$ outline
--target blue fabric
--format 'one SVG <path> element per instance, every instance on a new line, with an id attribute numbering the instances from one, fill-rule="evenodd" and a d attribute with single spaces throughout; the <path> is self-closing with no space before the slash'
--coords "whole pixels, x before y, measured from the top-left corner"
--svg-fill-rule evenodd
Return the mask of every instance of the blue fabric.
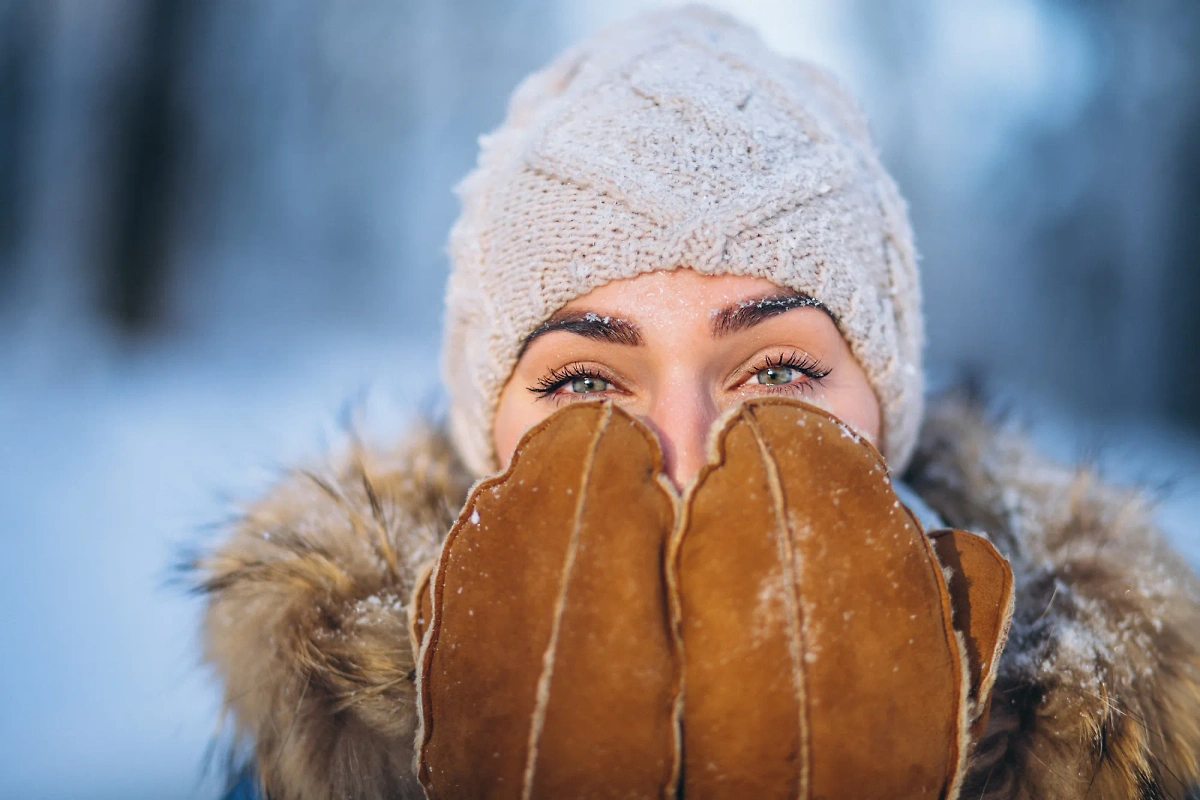
<path id="1" fill-rule="evenodd" d="M 246 770 L 242 775 L 238 781 L 226 795 L 224 800 L 269 800 L 259 790 L 258 783 L 256 777 L 252 771 Z"/>
<path id="2" fill-rule="evenodd" d="M 945 527 L 944 523 L 935 510 L 931 507 L 910 487 L 906 483 L 893 478 L 892 486 L 897 495 L 919 521 L 927 533 Z"/>

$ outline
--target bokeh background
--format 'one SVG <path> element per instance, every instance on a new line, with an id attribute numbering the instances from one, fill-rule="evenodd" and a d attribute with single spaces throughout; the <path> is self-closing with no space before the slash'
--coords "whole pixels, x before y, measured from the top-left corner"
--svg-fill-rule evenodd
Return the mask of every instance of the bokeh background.
<path id="1" fill-rule="evenodd" d="M 201 770 L 218 721 L 217 689 L 196 663 L 196 602 L 169 582 L 176 549 L 214 535 L 212 528 L 286 466 L 336 448 L 347 412 L 375 437 L 395 436 L 413 413 L 436 411 L 444 236 L 458 208 L 450 188 L 473 164 L 477 136 L 499 123 L 514 83 L 576 38 L 657 3 L 640 0 L 177 0 L 0 0 L 0 666 L 0 798 L 207 798 L 218 788 Z M 1194 0 L 905 0 L 733 0 L 719 3 L 759 28 L 772 47 L 831 66 L 857 91 L 873 121 L 883 153 L 909 200 L 923 258 L 931 372 L 938 383 L 977 378 L 1027 422 L 1047 449 L 1064 458 L 1091 458 L 1117 480 L 1147 482 L 1163 499 L 1161 519 L 1179 547 L 1200 564 L 1200 10 Z"/>

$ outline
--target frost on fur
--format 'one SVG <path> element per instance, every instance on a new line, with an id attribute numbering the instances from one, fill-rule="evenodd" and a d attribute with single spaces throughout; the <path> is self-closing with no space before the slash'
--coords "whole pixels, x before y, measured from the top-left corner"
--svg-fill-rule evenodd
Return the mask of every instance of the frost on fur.
<path id="1" fill-rule="evenodd" d="M 422 796 L 410 772 L 416 716 L 407 605 L 418 569 L 431 560 L 467 489 L 466 477 L 442 437 L 425 433 L 391 458 L 355 449 L 328 478 L 308 471 L 296 473 L 243 516 L 224 545 L 191 565 L 199 590 L 208 598 L 204 632 L 205 656 L 224 680 L 224 703 L 240 734 L 254 742 L 256 772 L 275 800 L 346 797 L 379 798 Z"/>
<path id="2" fill-rule="evenodd" d="M 1141 494 L 1102 483 L 1093 473 L 1056 464 L 1038 455 L 1021 435 L 989 426 L 981 410 L 962 400 L 944 401 L 929 417 L 908 480 L 952 526 L 985 532 L 1014 567 L 1016 605 L 1008 644 L 1000 660 L 988 728 L 977 747 L 962 796 L 976 798 L 1188 797 L 1200 773 L 1200 598 L 1196 577 L 1162 539 Z"/>

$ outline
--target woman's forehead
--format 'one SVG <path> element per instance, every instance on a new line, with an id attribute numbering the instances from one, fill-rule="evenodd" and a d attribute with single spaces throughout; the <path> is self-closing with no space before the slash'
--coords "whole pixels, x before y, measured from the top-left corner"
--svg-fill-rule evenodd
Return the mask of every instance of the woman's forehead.
<path id="1" fill-rule="evenodd" d="M 709 305 L 714 309 L 721 309 L 732 303 L 751 300 L 788 291 L 765 278 L 726 274 L 714 275 L 698 273 L 688 267 L 652 272 L 609 282 L 565 304 L 564 309 L 585 309 L 596 310 L 601 307 L 616 306 L 632 309 L 662 306 L 696 308 Z"/>

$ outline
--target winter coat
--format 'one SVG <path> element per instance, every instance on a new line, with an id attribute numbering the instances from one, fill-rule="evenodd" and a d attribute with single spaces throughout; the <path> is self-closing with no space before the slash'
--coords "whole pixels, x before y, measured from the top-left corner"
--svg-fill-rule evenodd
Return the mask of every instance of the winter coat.
<path id="1" fill-rule="evenodd" d="M 956 398 L 933 405 L 905 480 L 949 526 L 985 533 L 1012 564 L 1017 601 L 1008 642 L 1000 660 L 987 729 L 975 745 L 961 796 L 965 798 L 1186 798 L 1200 783 L 1200 581 L 1164 542 L 1142 494 L 1103 483 L 1089 469 L 1060 466 L 1039 455 L 1023 436 L 991 423 L 979 408 Z M 471 482 L 443 432 L 430 427 L 390 454 L 358 448 L 327 474 L 299 471 L 241 517 L 227 541 L 194 564 L 206 600 L 205 654 L 224 682 L 225 702 L 241 734 L 254 743 L 253 767 L 274 800 L 422 797 L 411 769 L 417 717 L 407 604 L 421 569 L 431 562 L 465 499 Z M 237 790 L 252 796 L 246 779 Z"/>

